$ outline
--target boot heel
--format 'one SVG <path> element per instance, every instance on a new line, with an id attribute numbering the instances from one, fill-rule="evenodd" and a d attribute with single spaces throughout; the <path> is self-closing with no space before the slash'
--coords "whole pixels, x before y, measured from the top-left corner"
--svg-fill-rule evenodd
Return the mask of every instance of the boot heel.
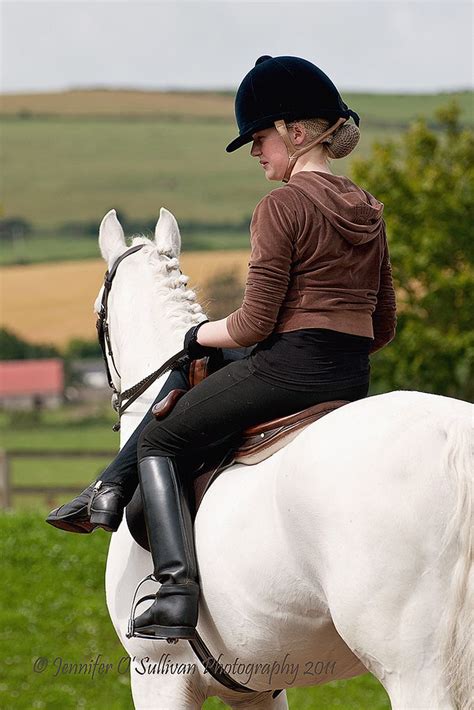
<path id="1" fill-rule="evenodd" d="M 108 532 L 113 532 L 117 531 L 123 516 L 109 512 L 91 512 L 90 517 L 90 521 L 92 524 L 102 528 Z"/>

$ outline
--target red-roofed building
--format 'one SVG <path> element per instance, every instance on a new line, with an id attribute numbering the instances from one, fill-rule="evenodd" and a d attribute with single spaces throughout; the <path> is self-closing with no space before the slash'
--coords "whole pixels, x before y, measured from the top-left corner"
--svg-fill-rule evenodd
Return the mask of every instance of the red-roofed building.
<path id="1" fill-rule="evenodd" d="M 59 405 L 63 399 L 64 381 L 64 372 L 63 361 L 57 357 L 52 359 L 28 360 L 20 360 L 0 361 L 0 405 L 5 406 L 36 406 L 40 405 L 55 406 Z"/>

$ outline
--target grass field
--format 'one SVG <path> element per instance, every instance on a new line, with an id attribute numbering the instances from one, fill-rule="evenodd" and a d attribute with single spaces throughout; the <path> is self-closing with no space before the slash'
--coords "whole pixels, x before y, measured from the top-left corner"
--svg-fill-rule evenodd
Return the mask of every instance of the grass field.
<path id="1" fill-rule="evenodd" d="M 111 460 L 112 456 L 71 458 L 66 452 L 83 451 L 98 451 L 113 452 L 118 450 L 120 436 L 112 431 L 112 425 L 116 420 L 116 415 L 106 401 L 102 406 L 98 405 L 81 409 L 76 406 L 43 411 L 39 422 L 35 422 L 26 413 L 0 412 L 0 447 L 7 451 L 35 451 L 64 452 L 64 457 L 43 457 L 33 458 L 12 457 L 10 461 L 10 479 L 12 486 L 19 487 L 32 486 L 51 486 L 60 485 L 75 486 L 78 492 L 85 488 Z M 39 497 L 22 493 L 13 496 L 12 506 L 38 510 L 38 506 L 51 508 L 66 501 L 70 496 L 63 494 L 53 496 L 50 494 Z"/>
<path id="2" fill-rule="evenodd" d="M 2 710 L 26 710 L 32 708 L 71 710 L 83 708 L 90 710 L 123 710 L 132 708 L 128 673 L 119 672 L 119 661 L 125 654 L 117 639 L 105 606 L 103 578 L 109 538 L 106 533 L 99 531 L 90 536 L 68 535 L 46 525 L 40 512 L 18 511 L 0 515 L 0 554 L 3 562 L 0 592 L 0 640 L 1 648 L 0 685 Z M 388 710 L 389 704 L 384 690 L 373 677 L 366 675 L 347 682 L 331 682 L 323 687 L 291 690 L 289 694 L 291 710 Z M 99 656 L 101 661 L 114 665 L 109 673 L 94 677 L 58 672 L 61 663 L 88 663 Z M 204 710 L 215 710 L 226 706 L 215 698 L 204 703 Z M 49 659 L 43 672 L 34 672 L 34 664 L 37 658 Z"/>
<path id="3" fill-rule="evenodd" d="M 192 121 L 203 117 L 207 120 L 220 119 L 231 120 L 233 115 L 233 96 L 217 92 L 165 92 L 122 90 L 80 90 L 48 93 L 24 94 L 11 94 L 3 95 L 0 116 L 15 116 L 30 117 L 39 115 L 56 116 L 107 116 L 122 117 L 126 116 L 159 118 L 166 117 L 175 117 L 183 120 L 187 118 Z"/>

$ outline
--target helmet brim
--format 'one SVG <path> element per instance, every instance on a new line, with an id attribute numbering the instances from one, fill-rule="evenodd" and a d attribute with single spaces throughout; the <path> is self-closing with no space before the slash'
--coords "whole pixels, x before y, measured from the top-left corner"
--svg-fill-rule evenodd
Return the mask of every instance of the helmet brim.
<path id="1" fill-rule="evenodd" d="M 252 142 L 252 136 L 255 131 L 253 130 L 252 132 L 248 132 L 244 134 L 239 136 L 228 144 L 226 148 L 226 152 L 230 153 L 247 144 Z"/>
<path id="2" fill-rule="evenodd" d="M 252 135 L 258 131 L 264 130 L 274 126 L 274 122 L 277 120 L 282 119 L 289 121 L 293 119 L 293 114 L 288 112 L 280 112 L 280 113 L 262 118 L 256 121 L 248 127 L 246 131 L 233 140 L 226 148 L 226 152 L 232 152 L 253 140 Z"/>

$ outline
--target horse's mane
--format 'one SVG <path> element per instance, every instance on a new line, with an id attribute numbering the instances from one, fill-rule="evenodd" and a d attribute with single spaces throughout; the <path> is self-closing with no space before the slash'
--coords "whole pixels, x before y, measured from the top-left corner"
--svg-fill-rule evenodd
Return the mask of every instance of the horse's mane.
<path id="1" fill-rule="evenodd" d="M 144 235 L 140 234 L 132 237 L 132 246 L 143 244 L 145 248 L 140 252 L 147 260 L 156 277 L 153 281 L 157 296 L 167 306 L 167 316 L 177 320 L 184 325 L 192 325 L 201 321 L 204 314 L 202 306 L 197 301 L 197 294 L 198 288 L 191 289 L 187 288 L 189 277 L 181 272 L 180 268 L 179 259 L 167 252 L 159 249 L 155 242 Z"/>

